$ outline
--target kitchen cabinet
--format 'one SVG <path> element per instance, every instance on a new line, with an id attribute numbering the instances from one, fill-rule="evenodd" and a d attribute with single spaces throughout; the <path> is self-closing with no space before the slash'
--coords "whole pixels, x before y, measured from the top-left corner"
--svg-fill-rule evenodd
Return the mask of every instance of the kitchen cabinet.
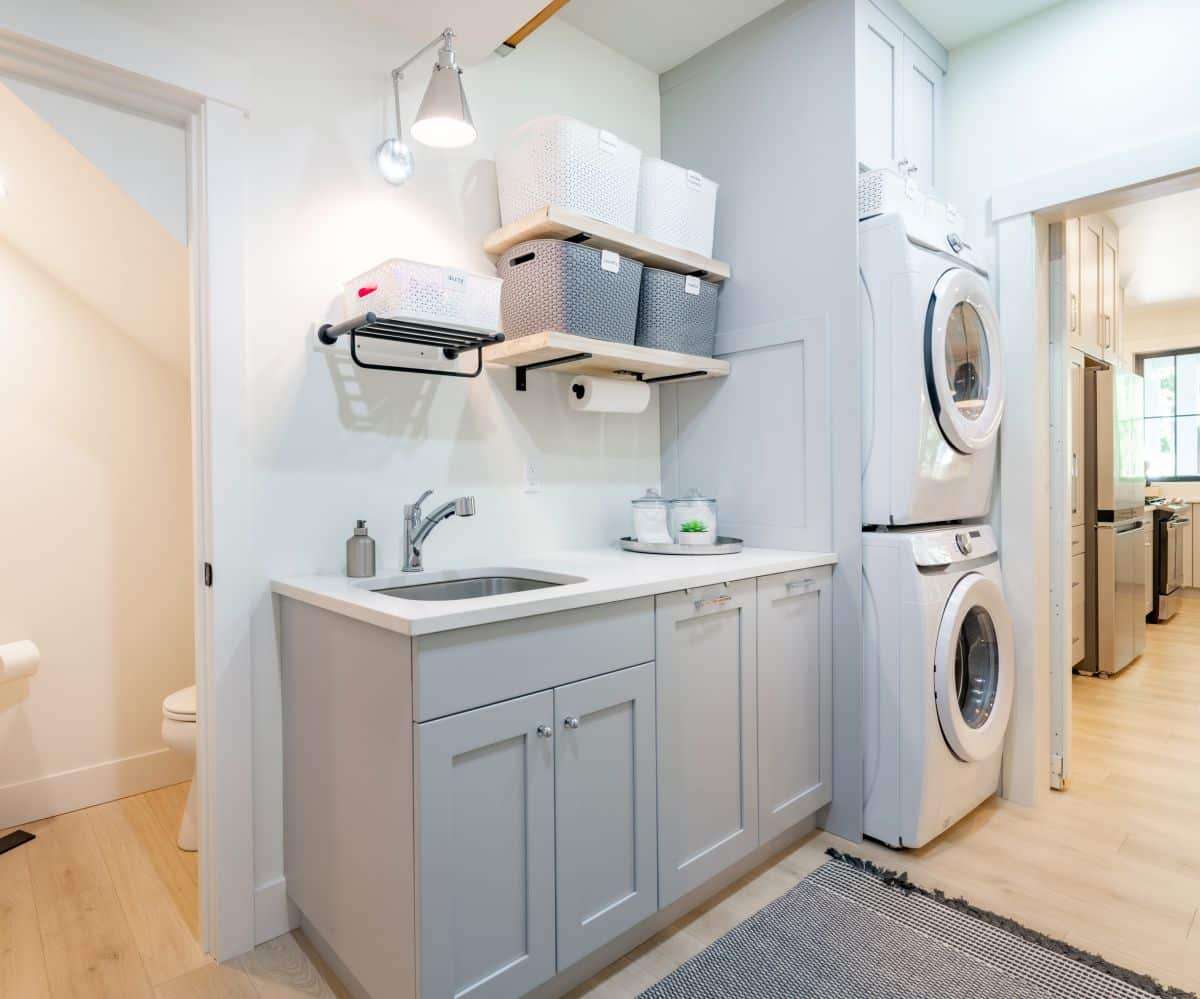
<path id="1" fill-rule="evenodd" d="M 1051 321 L 1059 336 L 1064 334 L 1068 346 L 1082 351 L 1084 343 L 1080 312 L 1080 218 L 1072 218 L 1051 226 L 1051 277 L 1052 287 L 1058 290 L 1052 294 Z"/>
<path id="2" fill-rule="evenodd" d="M 1071 620 L 1072 624 L 1071 661 L 1073 667 L 1079 665 L 1084 660 L 1086 653 L 1085 618 L 1086 614 L 1086 555 L 1081 553 L 1072 556 Z"/>
<path id="3" fill-rule="evenodd" d="M 1155 582 L 1153 568 L 1153 551 L 1155 532 L 1153 510 L 1148 507 L 1145 511 L 1146 522 L 1145 529 L 1145 592 L 1144 596 L 1145 612 L 1148 616 L 1153 610 L 1153 595 Z"/>
<path id="4" fill-rule="evenodd" d="M 1183 567 L 1182 576 L 1182 587 L 1191 588 L 1195 585 L 1193 581 L 1194 577 L 1194 548 L 1196 532 L 1195 527 L 1195 516 L 1198 511 L 1199 504 L 1192 504 L 1190 508 L 1190 522 L 1182 528 L 1181 547 Z"/>
<path id="5" fill-rule="evenodd" d="M 766 842 L 831 800 L 831 705 L 832 661 L 830 641 L 831 618 L 829 572 L 825 569 L 760 577 L 757 587 L 757 657 L 759 838 Z"/>
<path id="6" fill-rule="evenodd" d="M 1068 458 L 1069 462 L 1071 513 L 1071 527 L 1083 527 L 1086 523 L 1085 483 L 1086 479 L 1086 428 L 1084 362 L 1082 354 L 1072 350 L 1069 361 L 1070 453 Z"/>
<path id="7" fill-rule="evenodd" d="M 1092 358 L 1114 364 L 1120 362 L 1121 350 L 1123 293 L 1119 285 L 1119 231 L 1107 217 L 1094 215 L 1070 219 L 1051 225 L 1050 242 L 1051 321 L 1053 335 Z"/>
<path id="8" fill-rule="evenodd" d="M 1098 217 L 1091 216 L 1080 219 L 1079 293 L 1079 317 L 1082 343 L 1080 348 L 1092 358 L 1103 359 L 1105 349 L 1102 306 L 1102 269 L 1104 257 L 1104 240 L 1103 225 Z"/>
<path id="9" fill-rule="evenodd" d="M 1101 285 L 1101 333 L 1104 360 L 1117 364 L 1120 358 L 1118 336 L 1118 237 L 1116 227 L 1106 219 L 1100 219 L 1103 242 L 1102 247 Z"/>
<path id="10" fill-rule="evenodd" d="M 868 0 L 860 0 L 857 18 L 856 71 L 856 127 L 859 161 L 869 168 L 891 167 L 910 172 L 922 189 L 936 194 L 942 190 L 942 101 L 944 74 L 940 66 L 888 16 Z"/>
<path id="11" fill-rule="evenodd" d="M 426 998 L 470 994 L 481 997 L 522 995 L 555 974 L 554 695 L 547 691 L 422 724 L 417 734 L 418 814 L 418 862 L 420 893 L 420 994 Z"/>
<path id="12" fill-rule="evenodd" d="M 665 907 L 750 852 L 759 843 L 757 751 L 756 587 L 752 579 L 677 592 L 656 597 L 656 633 L 658 730 L 659 902 Z"/>
<path id="13" fill-rule="evenodd" d="M 555 836 L 558 968 L 566 968 L 655 912 L 658 906 L 654 665 L 648 664 L 581 681 L 555 690 Z"/>

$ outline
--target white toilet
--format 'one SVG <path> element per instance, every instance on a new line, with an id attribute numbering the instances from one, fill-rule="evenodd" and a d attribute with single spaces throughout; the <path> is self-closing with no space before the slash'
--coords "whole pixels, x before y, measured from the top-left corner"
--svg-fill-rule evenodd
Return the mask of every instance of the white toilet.
<path id="1" fill-rule="evenodd" d="M 197 688 L 193 685 L 170 694 L 163 701 L 162 738 L 169 747 L 193 760 L 196 754 L 197 738 L 196 734 Z M 193 775 L 178 838 L 178 848 L 187 851 L 196 851 L 198 842 L 197 821 L 195 804 L 196 796 L 196 784 L 193 765 Z"/>

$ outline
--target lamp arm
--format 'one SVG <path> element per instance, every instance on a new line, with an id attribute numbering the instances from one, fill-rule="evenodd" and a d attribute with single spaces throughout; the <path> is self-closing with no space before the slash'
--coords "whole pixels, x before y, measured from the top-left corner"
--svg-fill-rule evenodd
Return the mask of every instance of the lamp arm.
<path id="1" fill-rule="evenodd" d="M 402 139 L 402 126 L 400 112 L 400 102 L 399 85 L 405 70 L 409 67 L 428 51 L 440 43 L 446 46 L 450 44 L 454 34 L 451 28 L 447 27 L 437 36 L 419 50 L 411 57 L 391 72 L 394 101 L 396 128 L 396 139 Z"/>

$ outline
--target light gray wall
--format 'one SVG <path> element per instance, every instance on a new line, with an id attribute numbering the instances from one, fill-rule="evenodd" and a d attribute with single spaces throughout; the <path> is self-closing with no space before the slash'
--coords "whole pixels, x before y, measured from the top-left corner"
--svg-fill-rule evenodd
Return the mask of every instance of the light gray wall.
<path id="1" fill-rule="evenodd" d="M 734 275 L 721 292 L 718 352 L 732 360 L 733 374 L 725 380 L 662 387 L 663 487 L 671 492 L 696 486 L 718 497 L 723 534 L 735 532 L 754 545 L 838 551 L 840 562 L 834 577 L 834 801 L 823 824 L 848 838 L 861 836 L 861 685 L 860 436 L 854 76 L 855 10 L 853 0 L 790 0 L 660 78 L 663 157 L 700 171 L 720 182 L 715 255 L 731 263 Z"/>

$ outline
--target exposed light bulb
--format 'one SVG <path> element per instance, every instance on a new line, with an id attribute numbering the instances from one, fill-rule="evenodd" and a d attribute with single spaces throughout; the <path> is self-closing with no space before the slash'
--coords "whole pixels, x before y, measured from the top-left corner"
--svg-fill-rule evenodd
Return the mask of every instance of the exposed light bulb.
<path id="1" fill-rule="evenodd" d="M 440 148 L 461 148 L 471 144 L 477 139 L 477 131 L 471 122 L 449 117 L 431 117 L 414 122 L 410 130 L 413 138 L 428 146 Z"/>
<path id="2" fill-rule="evenodd" d="M 377 164 L 381 174 L 388 183 L 399 186 L 407 182 L 414 172 L 414 161 L 410 148 L 401 140 L 394 137 L 385 140 L 377 149 Z"/>

